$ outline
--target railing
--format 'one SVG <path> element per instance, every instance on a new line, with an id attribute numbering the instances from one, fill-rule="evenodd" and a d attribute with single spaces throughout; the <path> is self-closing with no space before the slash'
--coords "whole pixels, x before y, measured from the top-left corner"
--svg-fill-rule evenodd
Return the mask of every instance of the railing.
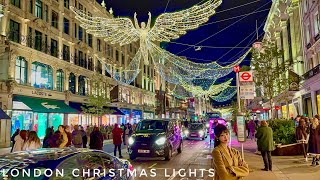
<path id="1" fill-rule="evenodd" d="M 305 80 L 309 79 L 314 76 L 320 73 L 320 64 L 319 64 L 304 74 L 303 76 Z"/>

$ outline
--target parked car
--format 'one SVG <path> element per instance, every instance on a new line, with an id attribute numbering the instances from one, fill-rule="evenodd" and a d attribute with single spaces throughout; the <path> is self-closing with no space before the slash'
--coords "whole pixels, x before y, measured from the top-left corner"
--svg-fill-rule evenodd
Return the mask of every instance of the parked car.
<path id="1" fill-rule="evenodd" d="M 187 139 L 200 138 L 203 140 L 206 138 L 207 138 L 207 129 L 205 125 L 206 124 L 200 123 L 193 123 L 189 124 L 189 126 L 187 132 L 186 130 L 187 138 Z"/>
<path id="2" fill-rule="evenodd" d="M 181 153 L 183 144 L 181 133 L 181 125 L 179 120 L 171 119 L 163 119 L 159 120 L 154 119 L 150 120 L 143 120 L 138 123 L 136 129 L 135 133 L 129 138 L 129 143 L 128 150 L 131 161 L 139 157 L 163 157 L 167 160 L 170 160 L 174 151 Z"/>
<path id="3" fill-rule="evenodd" d="M 37 180 L 56 179 L 97 179 L 101 180 L 108 179 L 125 179 L 130 180 L 135 177 L 129 177 L 130 173 L 126 173 L 132 170 L 132 166 L 129 161 L 120 159 L 102 151 L 85 149 L 67 148 L 61 149 L 53 148 L 51 149 L 42 149 L 30 151 L 21 151 L 0 156 L 0 179 L 12 179 L 16 180 L 29 179 Z M 99 171 L 100 177 L 97 176 L 94 171 Z M 41 172 L 40 176 L 36 178 L 37 172 Z M 16 175 L 18 173 L 18 177 L 12 177 L 11 174 Z M 47 173 L 51 171 L 55 173 L 51 175 Z M 57 174 L 54 172 L 63 172 L 63 174 Z M 88 172 L 87 174 L 83 174 L 83 171 Z M 28 172 L 31 174 L 26 174 L 23 172 Z M 114 172 L 108 171 L 112 169 Z M 74 175 L 78 176 L 80 177 L 75 177 Z"/>

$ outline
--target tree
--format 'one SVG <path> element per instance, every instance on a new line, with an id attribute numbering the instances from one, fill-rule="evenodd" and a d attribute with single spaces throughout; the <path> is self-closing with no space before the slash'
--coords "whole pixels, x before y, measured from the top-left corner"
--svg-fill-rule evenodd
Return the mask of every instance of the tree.
<path id="1" fill-rule="evenodd" d="M 291 66 L 293 62 L 283 60 L 283 51 L 279 51 L 274 43 L 270 42 L 264 42 L 262 50 L 253 49 L 252 54 L 251 66 L 253 67 L 254 71 L 254 77 L 255 84 L 257 89 L 261 91 L 262 97 L 266 99 L 270 102 L 271 108 L 271 113 L 273 117 L 273 108 L 274 98 L 280 93 L 284 92 L 289 89 L 288 71 Z"/>
<path id="2" fill-rule="evenodd" d="M 102 116 L 106 114 L 110 114 L 114 112 L 114 111 L 109 108 L 107 108 L 111 105 L 109 97 L 107 95 L 105 84 L 103 81 L 96 79 L 92 81 L 91 82 L 91 92 L 89 96 L 88 94 L 88 101 L 86 105 L 81 107 L 83 112 L 84 113 L 90 115 L 97 116 L 98 118 L 99 125 L 103 124 L 102 123 Z"/>

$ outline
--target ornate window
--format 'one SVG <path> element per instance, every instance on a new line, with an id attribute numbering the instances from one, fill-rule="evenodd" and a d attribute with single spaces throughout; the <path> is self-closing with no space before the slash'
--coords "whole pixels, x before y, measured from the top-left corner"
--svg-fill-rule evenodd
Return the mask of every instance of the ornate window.
<path id="1" fill-rule="evenodd" d="M 51 66 L 37 62 L 33 62 L 32 65 L 31 80 L 32 86 L 34 86 L 36 88 L 53 89 L 53 77 L 52 70 Z"/>
<path id="2" fill-rule="evenodd" d="M 85 96 L 86 94 L 86 83 L 85 78 L 87 77 L 83 76 L 79 76 L 78 81 L 78 89 L 79 95 L 81 95 Z"/>
<path id="3" fill-rule="evenodd" d="M 56 83 L 57 91 L 63 92 L 64 90 L 64 73 L 62 69 L 59 69 L 57 72 L 57 79 Z"/>
<path id="4" fill-rule="evenodd" d="M 72 73 L 70 73 L 69 80 L 69 91 L 73 93 L 74 95 L 76 92 L 75 82 L 76 80 L 75 75 Z"/>

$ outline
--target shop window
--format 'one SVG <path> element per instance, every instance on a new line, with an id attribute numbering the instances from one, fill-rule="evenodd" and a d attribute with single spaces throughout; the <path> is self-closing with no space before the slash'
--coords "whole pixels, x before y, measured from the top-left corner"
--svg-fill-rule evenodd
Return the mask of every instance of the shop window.
<path id="1" fill-rule="evenodd" d="M 36 88 L 41 88 L 53 90 L 53 77 L 52 70 L 51 66 L 37 62 L 33 62 L 35 63 L 32 63 L 31 82 L 33 87 L 34 86 Z"/>
<path id="2" fill-rule="evenodd" d="M 81 95 L 85 96 L 86 94 L 86 85 L 85 78 L 87 77 L 83 76 L 79 76 L 78 83 L 78 89 L 79 95 Z"/>
<path id="3" fill-rule="evenodd" d="M 20 43 L 20 23 L 16 22 L 17 21 L 10 20 L 9 29 L 10 30 L 9 37 L 10 40 L 17 43 Z"/>
<path id="4" fill-rule="evenodd" d="M 57 91 L 63 92 L 64 90 L 64 74 L 63 69 L 62 71 L 61 69 L 57 71 L 57 78 L 56 83 Z"/>
<path id="5" fill-rule="evenodd" d="M 41 0 L 36 0 L 35 5 L 35 16 L 41 19 L 42 19 L 42 4 Z"/>
<path id="6" fill-rule="evenodd" d="M 76 78 L 74 74 L 72 73 L 70 73 L 69 80 L 69 91 L 73 93 L 74 95 L 76 93 L 76 89 L 75 84 Z"/>
<path id="7" fill-rule="evenodd" d="M 33 120 L 33 112 L 31 111 L 20 111 L 14 110 L 12 111 L 12 115 L 11 124 L 12 122 L 11 130 L 11 134 L 12 134 L 19 128 L 21 130 L 32 130 Z"/>
<path id="8" fill-rule="evenodd" d="M 57 131 L 60 124 L 61 125 L 63 124 L 63 120 L 64 116 L 63 114 L 54 113 L 50 113 L 49 116 L 48 127 L 53 127 L 54 131 Z"/>
<path id="9" fill-rule="evenodd" d="M 11 4 L 19 8 L 20 8 L 20 3 L 21 5 L 20 0 L 10 0 L 10 4 Z"/>
<path id="10" fill-rule="evenodd" d="M 15 79 L 17 83 L 22 84 L 26 84 L 27 82 L 27 63 L 25 59 L 24 58 L 24 57 L 19 56 L 18 58 L 17 56 L 16 62 L 15 75 Z"/>

